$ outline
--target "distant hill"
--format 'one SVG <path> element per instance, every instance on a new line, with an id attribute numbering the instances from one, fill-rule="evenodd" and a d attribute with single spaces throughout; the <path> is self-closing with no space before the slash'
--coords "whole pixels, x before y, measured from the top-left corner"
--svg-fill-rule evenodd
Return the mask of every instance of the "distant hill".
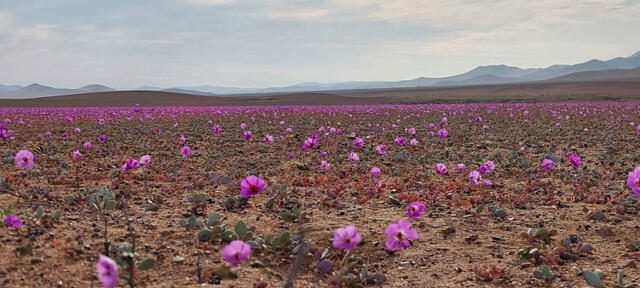
<path id="1" fill-rule="evenodd" d="M 640 67 L 635 69 L 617 69 L 600 71 L 596 71 L 580 72 L 567 75 L 547 80 L 546 82 L 554 83 L 563 82 L 580 82 L 603 81 L 635 81 L 640 82 Z"/>
<path id="2" fill-rule="evenodd" d="M 21 87 L 15 90 L 11 91 L 7 91 L 3 93 L 0 92 L 0 98 L 9 99 L 25 99 L 43 97 L 85 93 L 114 91 L 114 89 L 107 87 L 103 85 L 95 84 L 87 85 L 77 89 L 70 89 L 56 88 L 39 84 L 38 83 L 34 83 L 25 87 Z"/>
<path id="3" fill-rule="evenodd" d="M 525 69 L 513 66 L 503 65 L 493 65 L 479 66 L 464 73 L 446 77 L 433 78 L 423 77 L 398 81 L 354 81 L 330 83 L 307 82 L 289 86 L 261 88 L 251 88 L 227 87 L 211 85 L 165 88 L 146 86 L 135 89 L 145 91 L 163 91 L 202 96 L 274 93 L 315 92 L 348 90 L 414 88 L 452 86 L 458 87 L 463 86 L 486 85 L 520 83 L 530 83 L 555 79 L 554 81 L 569 81 L 573 77 L 579 77 L 574 81 L 600 81 L 588 79 L 599 79 L 609 81 L 616 81 L 616 77 L 624 77 L 618 80 L 634 79 L 625 72 L 615 72 L 607 73 L 608 76 L 593 76 L 598 74 L 585 74 L 590 76 L 573 76 L 565 78 L 560 77 L 586 72 L 624 70 L 640 68 L 640 51 L 628 57 L 618 57 L 608 60 L 593 59 L 585 62 L 572 65 L 558 64 L 549 66 L 545 68 L 531 68 Z M 0 98 L 9 98 L 18 99 L 92 92 L 101 92 L 114 91 L 111 88 L 97 84 L 88 85 L 78 89 L 62 89 L 35 84 L 24 87 L 13 85 L 0 85 Z"/>

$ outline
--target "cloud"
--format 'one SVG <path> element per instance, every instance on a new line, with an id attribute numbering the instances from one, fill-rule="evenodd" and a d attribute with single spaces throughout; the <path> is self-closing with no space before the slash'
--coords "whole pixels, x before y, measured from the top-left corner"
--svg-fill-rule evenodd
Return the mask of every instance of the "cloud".
<path id="1" fill-rule="evenodd" d="M 324 18 L 331 15 L 331 11 L 326 9 L 297 9 L 295 10 L 276 11 L 267 13 L 267 16 L 270 18 L 288 20 L 299 20 L 297 21 L 306 20 L 312 20 L 317 19 Z"/>
<path id="2" fill-rule="evenodd" d="M 200 5 L 219 5 L 228 4 L 236 1 L 234 0 L 182 0 L 188 3 Z"/>

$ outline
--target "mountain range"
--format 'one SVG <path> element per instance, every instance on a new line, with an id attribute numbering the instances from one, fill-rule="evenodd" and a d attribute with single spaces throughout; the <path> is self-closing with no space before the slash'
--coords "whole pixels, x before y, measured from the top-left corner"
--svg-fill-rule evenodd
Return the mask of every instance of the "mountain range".
<path id="1" fill-rule="evenodd" d="M 437 78 L 420 77 L 414 79 L 398 81 L 358 81 L 331 83 L 308 82 L 290 86 L 262 88 L 244 88 L 207 85 L 183 87 L 164 88 L 145 86 L 130 90 L 153 91 L 162 91 L 203 96 L 260 93 L 279 93 L 344 90 L 430 87 L 450 87 L 541 82 L 556 83 L 596 81 L 640 81 L 640 51 L 628 57 L 619 57 L 608 60 L 601 60 L 595 59 L 572 65 L 554 65 L 544 68 L 531 68 L 525 69 L 517 67 L 504 65 L 496 65 L 480 66 L 462 74 Z M 24 87 L 17 85 L 0 85 L 0 98 L 9 99 L 24 99 L 51 96 L 112 91 L 116 90 L 96 83 L 75 89 L 55 88 L 35 83 Z"/>

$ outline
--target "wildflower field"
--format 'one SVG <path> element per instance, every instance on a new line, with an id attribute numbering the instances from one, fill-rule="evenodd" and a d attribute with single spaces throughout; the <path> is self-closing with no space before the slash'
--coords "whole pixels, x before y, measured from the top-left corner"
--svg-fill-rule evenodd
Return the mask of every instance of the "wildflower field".
<path id="1" fill-rule="evenodd" d="M 0 287 L 494 287 L 632 287 L 640 282 L 640 220 L 640 168 L 640 104 L 633 102 L 587 102 L 577 103 L 240 107 L 7 108 L 0 108 Z"/>

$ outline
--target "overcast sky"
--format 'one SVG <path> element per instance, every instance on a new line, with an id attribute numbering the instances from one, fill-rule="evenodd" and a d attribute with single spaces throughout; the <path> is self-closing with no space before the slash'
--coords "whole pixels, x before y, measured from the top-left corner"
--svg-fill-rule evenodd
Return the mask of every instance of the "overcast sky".
<path id="1" fill-rule="evenodd" d="M 640 0 L 537 0 L 527 1 L 505 0 L 326 0 L 306 1 L 262 0 L 137 0 L 133 1 L 93 0 L 0 0 L 0 84 L 29 84 L 35 82 L 52 86 L 73 88 L 92 83 L 99 83 L 118 88 L 130 88 L 148 85 L 165 87 L 203 85 L 254 87 L 289 85 L 301 82 L 334 82 L 356 80 L 396 80 L 444 76 L 464 72 L 479 65 L 506 64 L 525 68 L 576 63 L 595 58 L 604 59 L 630 55 L 640 50 Z"/>

